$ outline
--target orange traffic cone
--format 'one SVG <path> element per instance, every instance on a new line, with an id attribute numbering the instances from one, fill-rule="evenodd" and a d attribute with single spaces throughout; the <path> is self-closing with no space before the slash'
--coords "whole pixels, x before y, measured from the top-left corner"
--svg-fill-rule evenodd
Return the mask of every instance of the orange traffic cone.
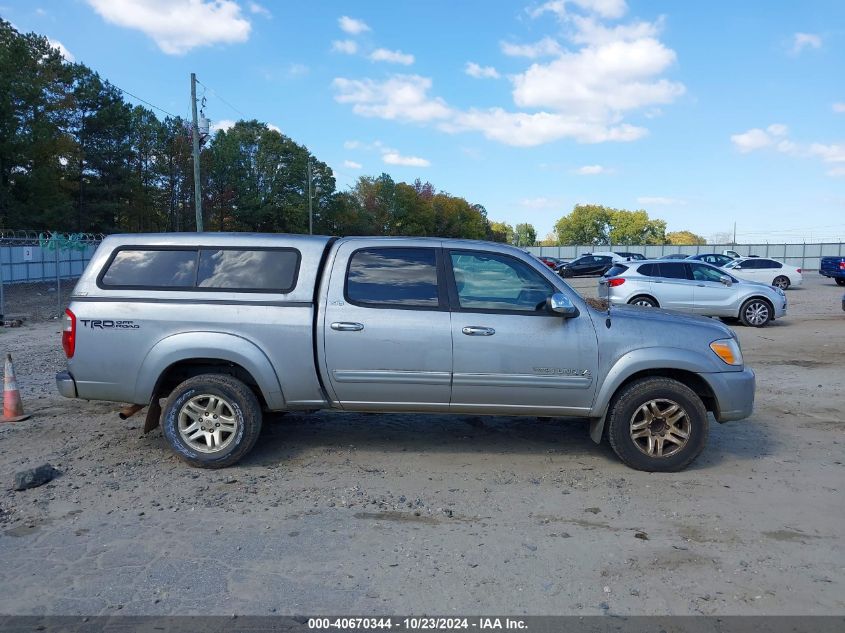
<path id="1" fill-rule="evenodd" d="M 23 406 L 14 371 L 11 354 L 7 354 L 5 362 L 5 366 L 3 404 L 3 416 L 1 422 L 13 422 L 25 420 L 31 416 L 24 413 Z"/>

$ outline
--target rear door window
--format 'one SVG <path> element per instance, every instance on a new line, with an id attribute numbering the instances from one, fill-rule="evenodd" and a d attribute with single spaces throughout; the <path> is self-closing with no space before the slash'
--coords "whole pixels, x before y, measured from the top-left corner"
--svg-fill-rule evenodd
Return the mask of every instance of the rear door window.
<path id="1" fill-rule="evenodd" d="M 346 299 L 351 303 L 367 307 L 435 309 L 445 305 L 439 289 L 435 248 L 413 248 L 389 247 L 361 249 L 355 252 L 350 259 L 346 282 Z"/>
<path id="2" fill-rule="evenodd" d="M 201 249 L 196 287 L 221 290 L 288 293 L 296 284 L 299 262 L 299 252 L 293 249 L 252 250 L 230 249 Z"/>
<path id="3" fill-rule="evenodd" d="M 197 253 L 196 249 L 186 250 L 166 249 L 124 249 L 116 252 L 101 279 L 101 283 L 104 287 L 123 288 L 192 288 L 195 282 Z"/>
<path id="4" fill-rule="evenodd" d="M 679 279 L 688 279 L 686 265 L 685 263 L 675 263 L 671 262 L 665 263 L 662 262 L 656 265 L 659 266 L 659 276 L 664 278 Z"/>

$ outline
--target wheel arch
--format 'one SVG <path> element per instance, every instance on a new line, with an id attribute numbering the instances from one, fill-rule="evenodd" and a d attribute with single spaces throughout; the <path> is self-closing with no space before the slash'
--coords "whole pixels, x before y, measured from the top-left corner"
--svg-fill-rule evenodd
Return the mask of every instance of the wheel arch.
<path id="1" fill-rule="evenodd" d="M 252 342 L 239 336 L 225 333 L 200 333 L 192 332 L 166 337 L 153 346 L 143 361 L 135 386 L 136 402 L 144 403 L 148 402 L 187 378 L 204 373 L 220 373 L 232 375 L 251 387 L 264 407 L 271 409 L 285 409 L 285 403 L 279 379 L 267 356 Z"/>
<path id="2" fill-rule="evenodd" d="M 608 411 L 613 398 L 625 387 L 632 382 L 646 377 L 662 377 L 676 380 L 690 388 L 701 398 L 706 410 L 717 416 L 719 404 L 715 392 L 704 376 L 708 373 L 720 370 L 715 365 L 715 355 L 712 366 L 701 356 L 688 351 L 669 348 L 648 348 L 644 350 L 637 350 L 619 359 L 609 372 L 596 397 L 590 428 L 591 439 L 596 443 L 600 443 Z M 653 358 L 660 358 L 663 362 L 659 366 L 654 364 Z"/>
<path id="3" fill-rule="evenodd" d="M 638 298 L 646 298 L 654 302 L 656 307 L 660 308 L 660 302 L 652 295 L 646 292 L 639 292 L 630 298 L 626 303 L 630 305 Z"/>

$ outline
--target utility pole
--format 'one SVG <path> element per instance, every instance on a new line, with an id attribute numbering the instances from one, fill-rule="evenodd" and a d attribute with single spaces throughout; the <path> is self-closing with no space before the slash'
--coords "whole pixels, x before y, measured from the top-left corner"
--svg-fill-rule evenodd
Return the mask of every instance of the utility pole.
<path id="1" fill-rule="evenodd" d="M 313 234 L 313 223 L 312 200 L 312 166 L 311 157 L 309 153 L 307 167 L 308 189 L 308 201 L 309 223 L 309 235 Z"/>
<path id="2" fill-rule="evenodd" d="M 196 74 L 191 72 L 191 95 L 192 117 L 192 131 L 194 174 L 195 205 L 196 223 L 196 232 L 203 232 L 202 200 L 201 195 L 200 170 L 200 134 L 198 124 L 196 89 Z"/>
<path id="3" fill-rule="evenodd" d="M 732 245 L 735 246 L 736 246 L 736 222 L 734 222 L 733 236 L 733 240 Z"/>

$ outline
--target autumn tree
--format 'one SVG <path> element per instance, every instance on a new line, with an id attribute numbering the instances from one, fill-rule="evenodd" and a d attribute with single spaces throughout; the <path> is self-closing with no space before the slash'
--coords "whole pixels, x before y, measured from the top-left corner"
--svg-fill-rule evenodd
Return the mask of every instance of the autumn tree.
<path id="1" fill-rule="evenodd" d="M 666 239 L 668 244 L 675 245 L 701 245 L 706 244 L 706 239 L 688 230 L 684 230 L 682 231 L 677 231 L 666 233 Z"/>

